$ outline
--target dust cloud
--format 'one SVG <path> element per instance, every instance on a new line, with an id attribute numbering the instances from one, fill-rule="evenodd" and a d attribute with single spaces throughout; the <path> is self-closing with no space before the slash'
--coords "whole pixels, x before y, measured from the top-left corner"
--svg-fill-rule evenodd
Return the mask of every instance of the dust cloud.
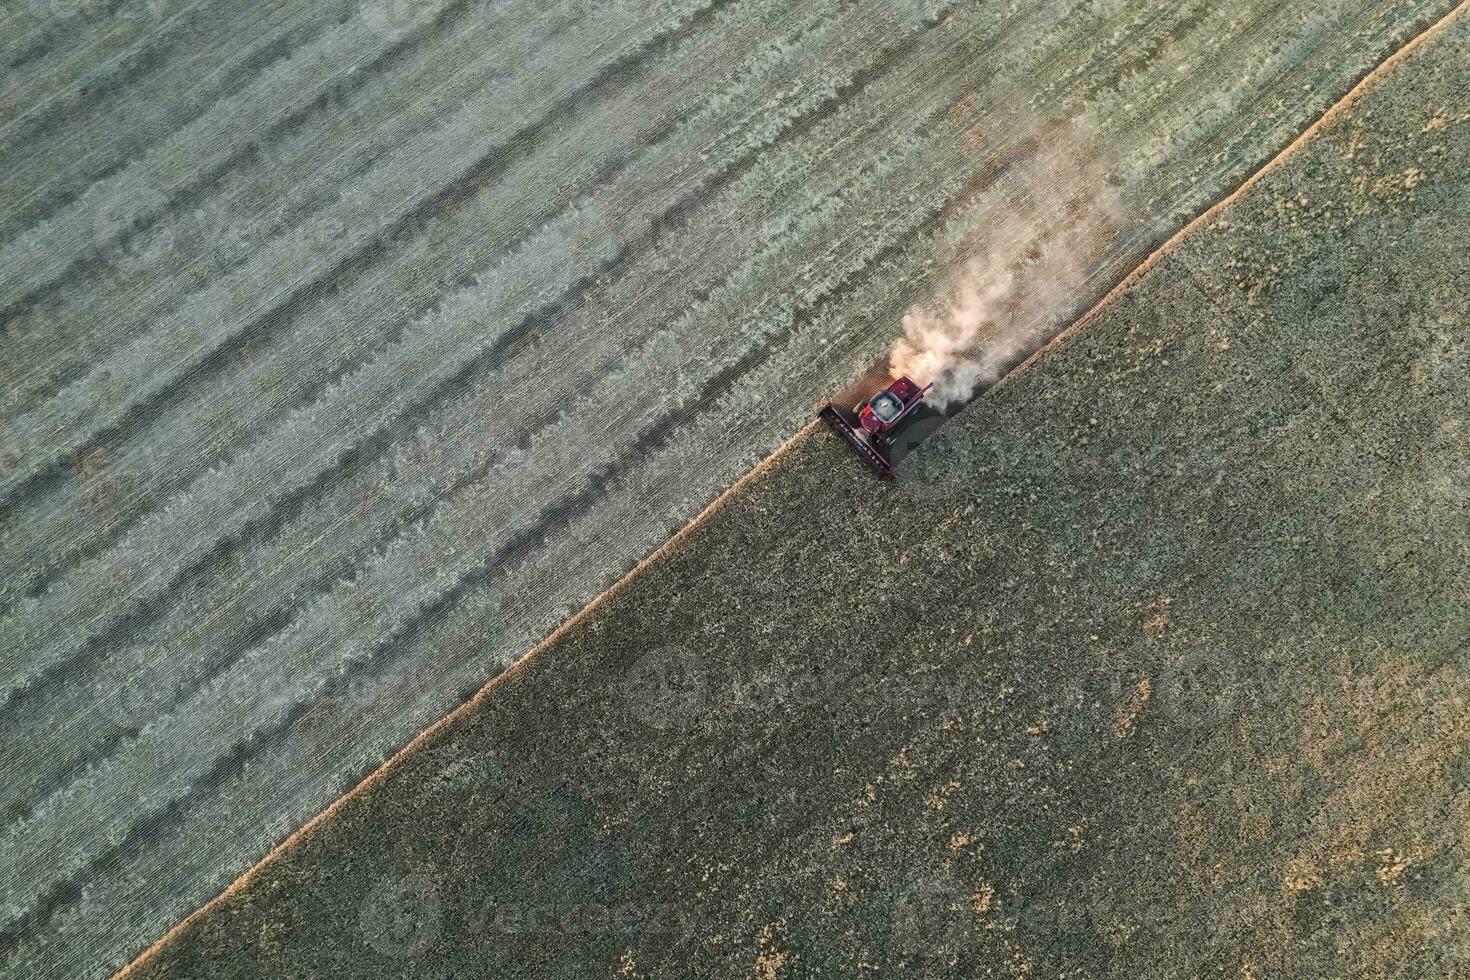
<path id="1" fill-rule="evenodd" d="M 1125 222 L 1121 194 L 1108 180 L 1107 167 L 1090 142 L 1069 128 L 1038 142 L 1037 152 L 1011 169 L 997 215 L 951 276 L 947 295 L 939 304 L 912 307 L 903 319 L 903 334 L 891 350 L 890 369 L 895 376 L 907 375 L 921 384 L 934 382 L 927 400 L 941 410 L 955 402 L 963 402 L 1050 339 L 1077 311 L 1073 309 L 1082 288 Z"/>

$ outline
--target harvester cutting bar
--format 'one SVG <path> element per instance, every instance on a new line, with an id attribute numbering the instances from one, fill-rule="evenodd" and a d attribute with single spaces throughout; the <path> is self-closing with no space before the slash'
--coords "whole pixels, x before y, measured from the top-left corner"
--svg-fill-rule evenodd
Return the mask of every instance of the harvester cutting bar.
<path id="1" fill-rule="evenodd" d="M 819 411 L 819 416 L 851 446 L 874 470 L 882 478 L 892 477 L 893 466 L 847 419 L 842 412 L 829 403 Z"/>

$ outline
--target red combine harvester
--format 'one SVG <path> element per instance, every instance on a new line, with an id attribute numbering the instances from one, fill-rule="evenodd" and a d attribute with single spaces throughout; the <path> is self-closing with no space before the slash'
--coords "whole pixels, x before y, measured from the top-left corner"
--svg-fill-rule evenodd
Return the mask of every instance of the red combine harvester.
<path id="1" fill-rule="evenodd" d="M 900 377 L 876 389 L 872 374 L 839 397 L 840 401 L 824 405 L 818 413 L 881 477 L 890 477 L 901 456 L 925 437 L 934 426 L 922 426 L 923 431 L 913 431 L 913 424 L 922 419 L 943 421 L 944 416 L 932 411 L 923 411 L 924 397 L 933 385 L 921 387 L 908 377 Z"/>
<path id="2" fill-rule="evenodd" d="M 933 385 L 927 385 L 922 388 L 906 376 L 897 379 L 887 388 L 873 396 L 864 403 L 855 407 L 861 427 L 876 445 L 885 446 L 890 442 L 892 434 L 904 417 L 916 408 Z"/>

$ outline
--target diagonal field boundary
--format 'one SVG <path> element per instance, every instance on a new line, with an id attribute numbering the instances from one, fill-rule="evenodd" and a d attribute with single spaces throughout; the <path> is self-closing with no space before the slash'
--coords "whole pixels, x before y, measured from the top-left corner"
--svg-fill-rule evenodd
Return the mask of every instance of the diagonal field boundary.
<path id="1" fill-rule="evenodd" d="M 599 595 L 514 663 L 503 670 L 469 700 L 424 730 L 378 769 L 295 832 L 214 899 L 184 918 L 117 975 L 125 978 L 189 924 L 205 916 L 228 897 L 249 886 L 263 868 L 315 830 L 349 800 L 385 779 L 385 774 L 443 728 L 455 722 L 491 696 L 502 681 L 518 673 L 655 562 L 682 547 L 694 530 L 752 483 L 774 469 L 794 446 L 822 430 L 819 422 L 813 421 L 769 457 L 747 472 L 684 527 L 633 568 L 621 580 Z M 1352 89 L 1271 160 L 1179 230 L 1120 281 L 1091 308 L 997 383 L 1005 384 L 1011 375 L 1028 367 L 1050 349 L 1090 323 L 1197 228 L 1247 192 L 1363 94 L 1398 63 L 1470 9 L 1468 0 L 1397 50 L 1369 72 Z"/>

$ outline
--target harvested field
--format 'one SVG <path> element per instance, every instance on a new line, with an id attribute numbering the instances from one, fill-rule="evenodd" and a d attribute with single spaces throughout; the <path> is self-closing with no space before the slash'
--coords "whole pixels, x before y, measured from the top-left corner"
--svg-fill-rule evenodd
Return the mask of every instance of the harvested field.
<path id="1" fill-rule="evenodd" d="M 1470 312 L 1462 285 L 1470 279 L 1470 16 L 1461 16 L 1408 53 L 1247 190 L 1196 226 L 1064 339 L 960 414 L 897 485 L 877 486 L 828 432 L 810 431 L 644 568 L 168 939 L 128 976 L 785 976 L 1448 977 L 1469 975 L 1466 638 L 1470 630 Z"/>
<path id="2" fill-rule="evenodd" d="M 0 792 L 0 970 L 27 976 L 91 976 L 119 966 L 606 587 L 803 425 L 813 403 L 886 350 L 903 308 L 940 287 L 945 264 L 1018 204 L 1006 175 L 1076 133 L 1101 150 L 1129 217 L 1080 286 L 1051 312 L 1058 327 L 1097 298 L 1176 228 L 1268 160 L 1373 66 L 1452 8 L 1450 2 L 917 4 L 732 0 L 531 3 L 470 0 L 401 4 L 57 2 L 6 7 L 0 62 L 7 97 L 0 109 L 0 317 L 0 643 L 5 721 Z"/>

